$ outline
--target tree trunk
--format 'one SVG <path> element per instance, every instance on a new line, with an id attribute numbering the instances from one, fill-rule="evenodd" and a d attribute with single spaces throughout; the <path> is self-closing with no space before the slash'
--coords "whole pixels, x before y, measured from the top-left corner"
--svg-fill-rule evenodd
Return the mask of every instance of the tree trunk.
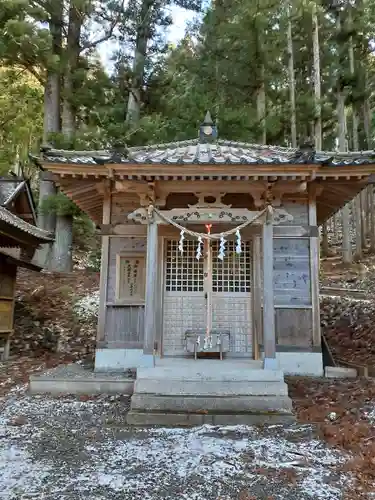
<path id="1" fill-rule="evenodd" d="M 260 68 L 260 82 L 259 86 L 257 90 L 256 98 L 257 108 L 257 117 L 261 132 L 260 131 L 259 142 L 262 144 L 266 144 L 267 140 L 266 127 L 266 96 L 265 92 L 264 69 L 264 65 L 262 64 Z"/>
<path id="2" fill-rule="evenodd" d="M 73 220 L 72 216 L 62 216 L 58 215 L 56 221 L 56 236 L 53 248 L 53 270 L 59 272 L 65 272 L 67 273 L 72 271 L 72 251 L 73 233 L 72 229 L 73 225 Z"/>
<path id="3" fill-rule="evenodd" d="M 365 190 L 368 192 L 368 197 L 370 201 L 369 213 L 370 220 L 367 225 L 368 233 L 369 231 L 370 247 L 372 252 L 375 252 L 375 227 L 374 212 L 375 208 L 374 187 L 375 186 L 371 185 Z M 362 108 L 363 121 L 366 140 L 366 150 L 372 150 L 371 115 L 372 115 L 371 110 L 370 102 L 368 96 L 366 96 L 363 103 Z M 365 86 L 367 87 L 368 78 L 366 73 L 365 78 Z"/>
<path id="4" fill-rule="evenodd" d="M 63 0 L 58 0 L 53 4 L 55 9 L 50 12 L 50 18 L 49 27 L 52 40 L 52 55 L 59 60 L 47 68 L 44 95 L 44 119 L 43 142 L 46 144 L 51 140 L 51 135 L 60 133 L 60 106 L 61 90 L 59 66 L 62 50 Z M 42 208 L 43 203 L 45 199 L 56 194 L 56 186 L 52 179 L 44 172 L 40 172 L 39 181 L 38 222 L 38 227 L 48 231 L 54 235 L 56 226 L 56 217 L 52 214 L 44 214 Z M 45 268 L 50 267 L 52 258 L 52 249 L 53 243 L 43 245 L 36 251 L 35 258 L 39 265 Z"/>
<path id="5" fill-rule="evenodd" d="M 46 82 L 44 92 L 44 126 L 43 141 L 45 145 L 49 142 L 51 134 L 60 132 L 60 77 L 56 72 L 49 70 L 47 71 Z"/>
<path id="6" fill-rule="evenodd" d="M 61 90 L 59 65 L 61 57 L 62 47 L 62 35 L 63 13 L 63 0 L 56 0 L 55 5 L 55 10 L 51 10 L 50 17 L 49 28 L 52 40 L 52 55 L 59 60 L 48 68 L 47 67 L 46 82 L 44 92 L 44 130 L 43 139 L 44 143 L 48 143 L 51 134 L 60 133 L 60 92 Z"/>
<path id="7" fill-rule="evenodd" d="M 133 127 L 137 125 L 140 119 L 141 101 L 141 92 L 144 81 L 144 76 L 148 43 L 150 35 L 150 31 L 151 11 L 153 0 L 143 0 L 140 15 L 140 22 L 137 29 L 133 67 L 133 75 L 128 100 L 126 122 Z"/>
<path id="8" fill-rule="evenodd" d="M 339 151 L 343 152 L 347 151 L 346 130 L 345 99 L 345 95 L 344 90 L 341 86 L 341 79 L 338 77 L 337 86 L 337 110 L 338 132 Z M 351 221 L 349 204 L 346 204 L 342 210 L 342 250 L 343 262 L 347 264 L 352 263 L 353 258 L 352 254 L 351 237 Z M 339 34 L 341 31 L 341 11 L 337 18 L 337 30 Z M 341 47 L 338 47 L 339 59 L 340 67 L 342 67 L 343 59 Z"/>
<path id="9" fill-rule="evenodd" d="M 288 54 L 288 61 L 289 83 L 290 97 L 291 119 L 291 144 L 293 148 L 297 148 L 297 134 L 296 111 L 295 81 L 294 62 L 293 42 L 292 33 L 292 24 L 289 11 L 288 26 L 287 34 Z"/>
<path id="10" fill-rule="evenodd" d="M 370 202 L 372 209 L 371 207 L 370 214 L 370 226 L 371 224 L 370 233 L 370 243 L 371 251 L 374 252 L 375 250 L 375 211 L 374 209 L 375 205 L 375 201 L 374 186 L 370 185 L 368 189 L 369 191 Z"/>
<path id="11" fill-rule="evenodd" d="M 351 230 L 351 222 L 349 204 L 346 204 L 342 211 L 342 236 L 343 240 L 342 245 L 343 263 L 352 263 Z M 344 153 L 347 149 L 346 136 L 346 128 L 345 105 L 345 97 L 343 92 L 339 88 L 338 94 L 337 101 L 338 99 L 337 108 L 338 121 L 339 137 L 339 150 Z"/>
<path id="12" fill-rule="evenodd" d="M 357 259 L 361 259 L 363 255 L 362 248 L 363 250 L 363 244 L 362 240 L 363 232 L 362 214 L 361 203 L 361 196 L 359 195 L 354 199 L 353 206 L 355 217 L 355 232 L 356 236 L 355 240 L 356 244 L 355 257 Z"/>
<path id="13" fill-rule="evenodd" d="M 44 200 L 56 194 L 56 185 L 45 172 L 40 172 L 39 179 L 39 193 L 38 216 L 37 225 L 41 228 L 53 234 L 55 233 L 56 223 L 56 215 L 53 213 L 45 213 L 42 206 Z M 35 258 L 39 265 L 45 268 L 49 268 L 51 264 L 52 250 L 53 243 L 45 243 L 36 251 Z"/>
<path id="14" fill-rule="evenodd" d="M 314 85 L 315 107 L 314 138 L 315 136 L 315 147 L 317 151 L 322 151 L 322 130 L 321 107 L 321 84 L 320 61 L 319 33 L 319 29 L 317 11 L 317 7 L 314 1 L 312 15 L 313 35 L 313 77 Z"/>
<path id="15" fill-rule="evenodd" d="M 325 257 L 326 256 L 330 255 L 329 243 L 328 236 L 328 226 L 327 222 L 324 222 L 322 228 L 322 253 Z"/>
<path id="16" fill-rule="evenodd" d="M 371 125 L 371 109 L 368 96 L 367 96 L 363 105 L 363 113 L 364 127 L 366 139 L 366 145 L 368 150 L 372 149 Z"/>
<path id="17" fill-rule="evenodd" d="M 75 108 L 73 103 L 74 89 L 74 77 L 78 66 L 80 51 L 80 38 L 84 14 L 74 0 L 70 0 L 66 49 L 66 64 L 64 70 L 63 104 L 62 117 L 62 133 L 67 141 L 67 146 L 72 147 L 76 131 L 76 121 Z M 72 246 L 73 218 L 70 216 L 63 216 L 57 215 L 56 222 L 56 235 L 52 253 L 52 261 L 51 266 L 54 271 L 63 272 L 71 272 L 72 268 Z"/>
<path id="18" fill-rule="evenodd" d="M 355 255 L 356 259 L 362 258 L 363 254 L 362 250 L 365 246 L 364 242 L 365 236 L 364 230 L 363 205 L 363 200 L 361 195 L 358 195 L 353 202 L 353 208 L 355 215 L 355 227 L 356 239 L 355 237 L 356 246 Z M 354 151 L 359 151 L 358 125 L 358 116 L 355 102 L 353 102 L 352 107 L 352 142 Z M 355 73 L 355 63 L 354 56 L 353 37 L 350 37 L 349 42 L 349 64 L 350 72 L 353 76 Z M 351 13 L 349 9 L 350 23 L 352 25 Z"/>
<path id="19" fill-rule="evenodd" d="M 80 40 L 83 18 L 83 14 L 75 4 L 75 0 L 71 0 L 69 12 L 68 30 L 66 52 L 66 58 L 67 62 L 65 67 L 64 78 L 63 104 L 62 119 L 62 132 L 64 136 L 68 141 L 72 141 L 74 138 L 76 130 L 76 119 L 75 108 L 72 101 L 74 94 L 74 76 L 78 66 L 80 51 Z"/>

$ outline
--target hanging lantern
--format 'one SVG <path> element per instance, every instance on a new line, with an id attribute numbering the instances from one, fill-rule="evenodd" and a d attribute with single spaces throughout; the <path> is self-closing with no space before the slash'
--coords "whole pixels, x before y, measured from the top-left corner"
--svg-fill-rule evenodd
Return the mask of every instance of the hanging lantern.
<path id="1" fill-rule="evenodd" d="M 201 236 L 199 236 L 198 239 L 198 244 L 196 254 L 196 259 L 199 260 L 201 258 L 202 254 L 202 247 L 203 241 Z"/>
<path id="2" fill-rule="evenodd" d="M 179 245 L 178 248 L 181 254 L 183 253 L 183 243 L 185 238 L 184 235 L 184 230 L 181 230 L 180 235 Z"/>
<path id="3" fill-rule="evenodd" d="M 236 249 L 235 249 L 237 254 L 240 254 L 242 252 L 242 248 L 241 235 L 239 230 L 237 230 L 236 233 L 236 239 L 237 237 L 236 244 Z"/>
<path id="4" fill-rule="evenodd" d="M 219 259 L 222 261 L 224 260 L 225 252 L 225 246 L 226 242 L 225 238 L 221 235 L 220 240 L 220 244 L 218 258 Z"/>

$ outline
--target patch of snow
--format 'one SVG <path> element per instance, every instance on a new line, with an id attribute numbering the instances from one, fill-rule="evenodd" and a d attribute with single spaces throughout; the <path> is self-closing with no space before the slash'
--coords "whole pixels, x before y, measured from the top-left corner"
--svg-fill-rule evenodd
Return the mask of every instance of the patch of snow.
<path id="1" fill-rule="evenodd" d="M 192 429 L 180 428 L 134 429 L 121 437 L 110 427 L 103 426 L 106 411 L 110 415 L 112 405 L 107 406 L 105 401 L 78 401 L 70 398 L 64 400 L 25 396 L 15 392 L 0 416 L 0 499 L 42 497 L 53 499 L 66 498 L 73 490 L 77 497 L 110 499 L 115 497 L 124 500 L 141 500 L 173 499 L 206 500 L 216 498 L 228 499 L 237 498 L 239 491 L 266 492 L 276 500 L 286 499 L 292 488 L 303 498 L 321 500 L 338 500 L 342 489 L 351 479 L 335 468 L 348 458 L 317 440 L 288 438 L 289 430 L 297 432 L 299 425 L 285 431 L 274 426 L 268 430 L 245 426 L 218 427 L 206 425 Z M 296 476 L 296 485 L 284 481 L 277 476 L 269 478 L 259 472 L 259 467 L 274 473 L 292 469 Z M 56 450 L 46 459 L 44 449 L 46 441 L 53 441 Z M 88 428 L 101 433 L 101 439 L 84 438 Z M 25 417 L 25 425 L 10 425 L 12 417 Z M 43 453 L 35 454 L 37 443 L 42 443 Z M 63 442 L 69 439 L 69 445 L 65 450 Z M 306 426 L 299 427 L 305 432 Z"/>
<path id="2" fill-rule="evenodd" d="M 134 494 L 141 489 L 149 492 L 155 489 L 155 485 L 165 485 L 165 481 L 176 478 L 188 484 L 194 477 L 196 498 L 203 500 L 216 491 L 219 484 L 231 484 L 239 480 L 247 489 L 252 481 L 258 481 L 256 468 L 260 467 L 273 470 L 294 469 L 297 474 L 299 488 L 305 496 L 316 499 L 337 500 L 339 488 L 326 483 L 330 476 L 330 468 L 343 462 L 345 458 L 330 450 L 318 441 L 301 442 L 294 443 L 279 437 L 262 438 L 258 429 L 242 426 L 229 428 L 237 434 L 235 439 L 219 435 L 227 429 L 203 426 L 195 429 L 150 429 L 144 439 L 134 439 L 122 442 L 117 442 L 115 447 L 98 447 L 94 453 L 98 467 L 76 478 L 82 487 L 84 483 L 104 484 L 115 491 L 125 490 Z M 142 470 L 141 474 L 133 475 L 136 469 Z M 158 498 L 158 494 L 143 498 Z M 153 464 L 150 469 L 147 464 Z"/>
<path id="3" fill-rule="evenodd" d="M 4 381 L 0 383 L 0 387 L 3 386 L 4 386 L 12 382 L 12 380 L 13 379 L 9 378 Z"/>
<path id="4" fill-rule="evenodd" d="M 99 290 L 97 290 L 88 295 L 81 298 L 73 305 L 73 310 L 77 316 L 84 320 L 89 320 L 95 317 L 97 317 L 99 309 L 99 301 L 100 295 Z"/>
<path id="5" fill-rule="evenodd" d="M 366 417 L 369 421 L 371 424 L 375 424 L 375 405 L 373 408 L 366 412 Z"/>
<path id="6" fill-rule="evenodd" d="M 0 447 L 0 499 L 22 498 L 22 494 L 27 491 L 28 495 L 38 495 L 39 498 L 42 498 L 43 482 L 49 475 L 48 465 L 34 462 L 28 453 L 13 444 L 6 448 Z"/>

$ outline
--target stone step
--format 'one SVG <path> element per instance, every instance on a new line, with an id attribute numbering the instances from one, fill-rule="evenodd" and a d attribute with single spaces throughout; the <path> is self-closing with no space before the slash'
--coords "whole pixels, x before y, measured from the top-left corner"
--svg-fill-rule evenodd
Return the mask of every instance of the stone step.
<path id="1" fill-rule="evenodd" d="M 215 366 L 209 362 L 203 364 L 200 362 L 195 363 L 193 362 L 188 364 L 181 364 L 181 366 L 157 366 L 149 368 L 141 368 L 137 370 L 137 379 L 167 380 L 192 381 L 200 382 L 203 380 L 207 381 L 224 382 L 238 381 L 249 382 L 284 382 L 284 373 L 280 370 L 270 370 L 246 368 L 246 363 L 239 363 L 237 368 L 233 368 L 233 363 L 229 366 L 222 362 L 218 362 Z"/>
<path id="2" fill-rule="evenodd" d="M 211 414 L 160 412 L 143 412 L 131 410 L 127 416 L 127 424 L 135 426 L 175 426 L 190 427 L 204 425 L 204 424 L 221 426 L 232 425 L 250 425 L 279 424 L 290 424 L 295 422 L 295 418 L 292 414 L 286 413 L 243 413 L 235 414 L 231 413 L 223 414 Z"/>
<path id="3" fill-rule="evenodd" d="M 200 413 L 204 412 L 213 413 L 260 413 L 276 412 L 279 413 L 292 413 L 293 409 L 291 399 L 287 396 L 270 396 L 263 397 L 249 396 L 235 397 L 193 396 L 159 396 L 152 394 L 138 394 L 133 395 L 131 402 L 131 410 L 145 412 L 175 412 Z"/>
<path id="4" fill-rule="evenodd" d="M 134 393 L 141 394 L 148 394 L 168 396 L 219 396 L 223 397 L 228 396 L 288 396 L 288 388 L 285 382 L 238 381 L 204 380 L 195 381 L 187 380 L 173 380 L 165 378 L 157 380 L 145 379 L 137 379 L 134 386 Z"/>

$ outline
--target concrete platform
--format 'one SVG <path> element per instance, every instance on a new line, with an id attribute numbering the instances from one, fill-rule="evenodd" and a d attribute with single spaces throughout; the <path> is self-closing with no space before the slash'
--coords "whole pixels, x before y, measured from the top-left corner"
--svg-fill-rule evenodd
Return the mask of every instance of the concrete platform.
<path id="1" fill-rule="evenodd" d="M 326 366 L 325 369 L 325 377 L 328 378 L 356 378 L 358 375 L 357 370 L 354 368 L 343 367 L 331 366 Z"/>
<path id="2" fill-rule="evenodd" d="M 69 365 L 62 365 L 44 373 L 30 376 L 29 389 L 32 394 L 38 394 L 45 393 L 54 395 L 61 394 L 84 394 L 88 395 L 101 394 L 117 394 L 132 395 L 135 380 L 123 374 L 115 373 L 97 373 L 78 364 L 71 364 Z"/>
<path id="3" fill-rule="evenodd" d="M 155 425 L 192 426 L 206 424 L 221 425 L 283 423 L 294 421 L 292 402 L 288 395 L 288 389 L 282 372 L 278 370 L 265 370 L 260 368 L 260 363 L 247 360 L 227 360 L 223 361 L 209 360 L 165 360 L 157 360 L 155 368 L 143 368 L 138 370 L 129 412 L 127 418 L 127 424 L 138 426 Z"/>

